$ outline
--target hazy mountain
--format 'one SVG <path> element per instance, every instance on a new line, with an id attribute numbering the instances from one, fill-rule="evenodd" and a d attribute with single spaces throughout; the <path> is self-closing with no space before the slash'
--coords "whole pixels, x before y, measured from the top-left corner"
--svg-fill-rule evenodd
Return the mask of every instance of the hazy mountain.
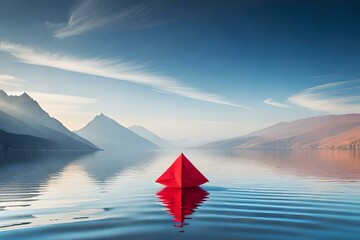
<path id="1" fill-rule="evenodd" d="M 133 125 L 128 128 L 129 129 L 138 135 L 152 142 L 161 147 L 165 145 L 167 145 L 168 140 L 166 140 L 162 138 L 145 128 L 141 126 L 137 125 Z"/>
<path id="2" fill-rule="evenodd" d="M 171 145 L 170 141 L 162 138 L 145 128 L 141 126 L 137 125 L 134 125 L 128 128 L 129 129 L 138 135 L 150 141 L 163 148 L 166 148 L 170 146 Z"/>
<path id="3" fill-rule="evenodd" d="M 0 90 L 0 110 L 20 120 L 23 120 L 27 123 L 35 128 L 39 126 L 42 128 L 45 127 L 53 130 L 85 144 L 93 148 L 98 148 L 87 140 L 82 138 L 66 128 L 61 122 L 54 118 L 49 116 L 49 114 L 42 109 L 38 103 L 34 100 L 26 93 L 19 96 L 8 96 L 4 91 Z"/>
<path id="4" fill-rule="evenodd" d="M 57 120 L 49 116 L 39 105 L 39 104 L 25 93 L 19 96 L 8 96 L 4 91 L 0 90 L 0 130 L 10 133 L 21 135 L 27 135 L 51 141 L 51 145 L 46 145 L 52 149 L 84 150 L 93 150 L 98 149 L 95 145 L 73 133 L 65 127 Z"/>
<path id="5" fill-rule="evenodd" d="M 183 139 L 184 140 L 170 140 L 162 138 L 155 134 L 149 130 L 141 126 L 137 125 L 133 125 L 128 128 L 129 129 L 138 135 L 154 143 L 162 148 L 183 148 L 190 147 L 191 143 L 187 140 Z"/>
<path id="6" fill-rule="evenodd" d="M 227 149 L 232 148 L 245 148 L 280 149 L 311 148 L 341 148 L 345 149 L 352 148 L 360 148 L 360 114 L 348 114 L 344 115 L 333 115 L 314 117 L 287 122 L 280 123 L 250 134 L 236 138 L 228 139 L 207 144 L 201 147 L 208 148 L 223 148 Z"/>
<path id="7" fill-rule="evenodd" d="M 141 150 L 146 149 L 155 149 L 159 147 L 157 145 L 131 131 L 114 120 L 102 114 L 98 115 L 83 128 L 74 132 L 77 134 L 93 142 L 98 146 L 105 149 L 113 148 L 120 149 L 137 149 Z"/>

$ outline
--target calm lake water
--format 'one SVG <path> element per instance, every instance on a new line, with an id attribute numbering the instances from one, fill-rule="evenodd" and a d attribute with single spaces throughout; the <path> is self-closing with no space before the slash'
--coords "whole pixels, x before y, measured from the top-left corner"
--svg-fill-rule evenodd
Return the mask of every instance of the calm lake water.
<path id="1" fill-rule="evenodd" d="M 153 181 L 180 155 L 179 151 L 169 151 L 122 153 L 108 151 L 92 153 L 76 153 L 2 152 L 0 158 L 0 239 L 88 239 L 277 239 L 360 239 L 360 151 L 303 150 L 293 151 L 264 151 L 246 150 L 234 152 L 200 151 L 191 150 L 184 153 L 210 181 L 201 187 L 182 191 L 177 189 L 166 189 Z"/>

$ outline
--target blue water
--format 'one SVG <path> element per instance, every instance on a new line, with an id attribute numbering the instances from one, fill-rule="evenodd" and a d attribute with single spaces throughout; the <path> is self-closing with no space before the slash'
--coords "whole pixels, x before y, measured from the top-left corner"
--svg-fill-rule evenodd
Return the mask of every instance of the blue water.
<path id="1" fill-rule="evenodd" d="M 202 151 L 191 150 L 184 153 L 210 181 L 199 189 L 183 192 L 167 190 L 153 181 L 181 154 L 177 151 L 137 152 L 124 153 L 107 151 L 92 153 L 50 152 L 2 152 L 0 158 L 0 239 L 190 239 L 360 239 L 360 151 L 305 150 L 285 151 L 266 151 L 244 150 L 232 152 Z"/>

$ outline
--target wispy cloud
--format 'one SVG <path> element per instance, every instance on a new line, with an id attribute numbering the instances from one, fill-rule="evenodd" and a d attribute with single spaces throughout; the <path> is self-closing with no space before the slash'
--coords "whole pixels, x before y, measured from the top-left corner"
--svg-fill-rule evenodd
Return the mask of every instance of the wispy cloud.
<path id="1" fill-rule="evenodd" d="M 290 108 L 290 106 L 288 104 L 277 102 L 270 98 L 266 99 L 263 102 L 266 104 L 282 108 Z"/>
<path id="2" fill-rule="evenodd" d="M 23 85 L 24 81 L 24 80 L 20 78 L 16 78 L 15 76 L 9 75 L 0 75 L 0 85 L 4 85 L 8 86 L 19 87 Z"/>
<path id="3" fill-rule="evenodd" d="M 16 79 L 14 76 L 8 75 L 0 75 L 0 81 L 12 81 Z"/>
<path id="4" fill-rule="evenodd" d="M 298 93 L 293 95 L 288 98 L 289 102 L 301 106 L 305 108 L 323 112 L 332 113 L 351 113 L 360 112 L 360 80 L 352 80 L 350 81 L 345 81 L 325 84 L 306 89 Z"/>
<path id="5" fill-rule="evenodd" d="M 281 102 L 277 102 L 270 98 L 264 100 L 263 103 L 277 107 L 292 109 L 296 109 L 300 106 L 304 109 L 309 109 L 317 111 L 331 113 L 335 114 L 360 112 L 360 80 L 352 80 L 348 81 L 343 81 L 324 84 L 305 89 L 295 94 L 288 97 L 285 103 Z"/>
<path id="6" fill-rule="evenodd" d="M 341 76 L 343 74 L 324 74 L 320 75 L 314 75 L 306 77 L 306 78 L 311 79 L 316 79 L 327 78 L 331 79 L 329 78 L 333 78 Z"/>
<path id="7" fill-rule="evenodd" d="M 57 53 L 52 53 L 40 50 L 36 50 L 25 46 L 8 42 L 0 42 L 0 51 L 7 52 L 20 62 L 35 65 L 48 67 L 97 76 L 125 81 L 147 86 L 159 91 L 193 99 L 214 103 L 232 106 L 236 107 L 247 108 L 224 100 L 218 95 L 205 92 L 201 90 L 184 85 L 170 77 L 152 73 L 145 70 L 145 66 L 131 61 L 121 61 L 112 59 L 100 58 L 83 58 Z"/>
<path id="8" fill-rule="evenodd" d="M 97 29 L 107 25 L 116 24 L 116 27 L 120 29 L 141 28 L 151 27 L 163 24 L 165 22 L 154 19 L 154 15 L 156 14 L 155 5 L 150 1 L 145 1 L 140 3 L 137 1 L 110 1 L 88 0 L 83 0 L 71 11 L 70 16 L 67 22 L 58 24 L 50 23 L 46 23 L 51 27 L 55 28 L 54 37 L 59 38 L 64 38 L 77 35 Z"/>

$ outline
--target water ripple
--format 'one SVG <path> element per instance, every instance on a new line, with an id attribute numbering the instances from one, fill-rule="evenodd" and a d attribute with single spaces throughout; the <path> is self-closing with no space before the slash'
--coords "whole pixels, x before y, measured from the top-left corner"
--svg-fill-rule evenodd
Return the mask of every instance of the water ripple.
<path id="1" fill-rule="evenodd" d="M 202 153 L 193 155 L 193 159 L 206 159 L 207 163 L 199 162 L 195 164 L 204 171 L 211 182 L 200 189 L 187 191 L 164 190 L 154 183 L 160 169 L 167 169 L 169 155 L 159 155 L 150 163 L 131 165 L 127 168 L 122 165 L 116 169 L 116 164 L 107 167 L 100 152 L 99 158 L 83 158 L 70 164 L 68 162 L 56 171 L 52 168 L 48 174 L 44 169 L 43 177 L 39 178 L 38 171 L 44 167 L 37 167 L 34 176 L 24 170 L 24 175 L 12 175 L 12 179 L 1 179 L 1 175 L 10 176 L 0 172 L 0 239 L 38 239 L 44 236 L 50 240 L 75 239 L 203 239 L 324 239 L 360 239 L 360 177 L 356 180 L 356 172 L 350 169 L 350 175 L 343 171 L 324 172 L 321 168 L 310 172 L 321 173 L 319 176 L 307 175 L 292 166 L 283 167 L 277 163 L 266 162 L 262 159 L 233 158 L 233 156 L 214 156 Z M 360 160 L 355 160 L 354 164 L 359 164 Z"/>

